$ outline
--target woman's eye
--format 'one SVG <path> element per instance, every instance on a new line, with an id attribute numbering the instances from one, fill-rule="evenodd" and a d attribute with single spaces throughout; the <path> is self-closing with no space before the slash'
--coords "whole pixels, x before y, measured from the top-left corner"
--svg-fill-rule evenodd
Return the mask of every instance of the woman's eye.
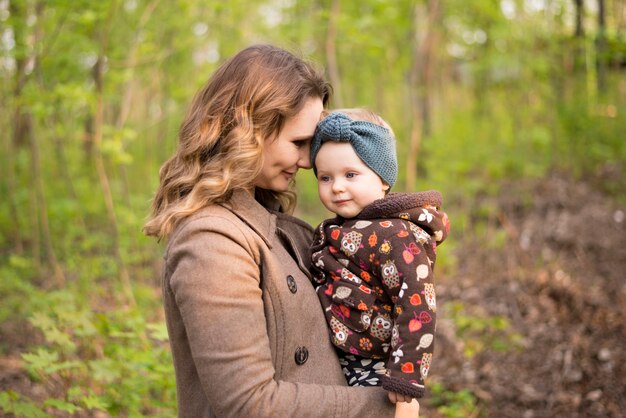
<path id="1" fill-rule="evenodd" d="M 298 148 L 302 148 L 306 146 L 308 141 L 306 140 L 296 140 L 292 143 Z"/>

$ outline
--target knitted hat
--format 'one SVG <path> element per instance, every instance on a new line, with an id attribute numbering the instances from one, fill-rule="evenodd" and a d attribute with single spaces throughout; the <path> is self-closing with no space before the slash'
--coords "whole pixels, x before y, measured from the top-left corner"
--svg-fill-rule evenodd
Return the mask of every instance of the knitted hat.
<path id="1" fill-rule="evenodd" d="M 398 167 L 395 146 L 395 141 L 390 131 L 384 127 L 370 122 L 353 120 L 345 114 L 340 112 L 333 112 L 318 123 L 311 145 L 310 156 L 314 171 L 317 175 L 315 160 L 322 144 L 328 141 L 347 142 L 352 146 L 359 158 L 383 180 L 392 188 L 397 179 Z"/>

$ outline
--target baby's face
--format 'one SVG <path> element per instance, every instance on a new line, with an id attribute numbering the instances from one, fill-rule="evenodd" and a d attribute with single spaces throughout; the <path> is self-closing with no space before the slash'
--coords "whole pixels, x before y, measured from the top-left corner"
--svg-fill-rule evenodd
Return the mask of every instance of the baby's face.
<path id="1" fill-rule="evenodd" d="M 364 208 L 376 200 L 384 197 L 386 192 L 389 188 L 374 171 L 369 168 L 358 156 L 350 144 L 345 142 L 333 142 L 329 141 L 322 145 L 316 157 L 318 188 L 320 199 L 326 208 L 336 214 L 346 218 L 352 218 L 359 214 Z"/>

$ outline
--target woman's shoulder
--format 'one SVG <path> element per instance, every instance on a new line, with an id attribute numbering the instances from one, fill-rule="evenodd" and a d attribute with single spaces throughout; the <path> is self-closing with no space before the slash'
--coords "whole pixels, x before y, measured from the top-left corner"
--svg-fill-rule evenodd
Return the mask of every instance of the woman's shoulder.
<path id="1" fill-rule="evenodd" d="M 247 241 L 246 236 L 251 233 L 241 219 L 229 209 L 219 204 L 213 204 L 198 210 L 181 221 L 174 229 L 168 240 L 166 253 L 174 247 L 185 241 L 192 239 L 197 240 L 210 240 L 212 233 L 231 236 L 236 239 L 240 237 Z"/>
<path id="2" fill-rule="evenodd" d="M 186 230 L 210 227 L 212 226 L 217 227 L 223 226 L 224 222 L 229 223 L 236 223 L 238 218 L 232 212 L 232 211 L 221 205 L 217 204 L 212 204 L 198 210 L 184 219 L 176 226 L 172 235 L 172 238 L 177 235 Z"/>

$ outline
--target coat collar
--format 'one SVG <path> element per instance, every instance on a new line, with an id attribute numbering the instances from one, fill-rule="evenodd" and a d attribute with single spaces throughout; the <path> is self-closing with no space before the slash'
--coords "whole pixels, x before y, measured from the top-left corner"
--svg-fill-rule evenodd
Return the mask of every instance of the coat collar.
<path id="1" fill-rule="evenodd" d="M 264 206 L 256 200 L 252 194 L 244 190 L 235 190 L 229 200 L 221 205 L 235 215 L 258 234 L 271 251 L 273 242 L 284 247 L 290 254 L 300 269 L 305 275 L 309 276 L 309 249 L 312 231 L 311 226 L 299 219 Z"/>
<path id="2" fill-rule="evenodd" d="M 365 207 L 361 213 L 356 216 L 357 219 L 361 219 L 384 218 L 396 215 L 400 212 L 424 206 L 433 206 L 437 209 L 440 209 L 442 202 L 442 195 L 437 191 L 431 190 L 426 192 L 404 193 L 389 193 L 386 197 L 377 200 Z"/>
<path id="3" fill-rule="evenodd" d="M 256 201 L 253 195 L 247 191 L 243 190 L 234 190 L 230 199 L 220 205 L 224 207 L 232 212 L 252 229 L 263 239 L 267 246 L 271 249 L 271 237 L 274 236 L 276 228 L 276 216 L 269 212 L 269 210 Z"/>

